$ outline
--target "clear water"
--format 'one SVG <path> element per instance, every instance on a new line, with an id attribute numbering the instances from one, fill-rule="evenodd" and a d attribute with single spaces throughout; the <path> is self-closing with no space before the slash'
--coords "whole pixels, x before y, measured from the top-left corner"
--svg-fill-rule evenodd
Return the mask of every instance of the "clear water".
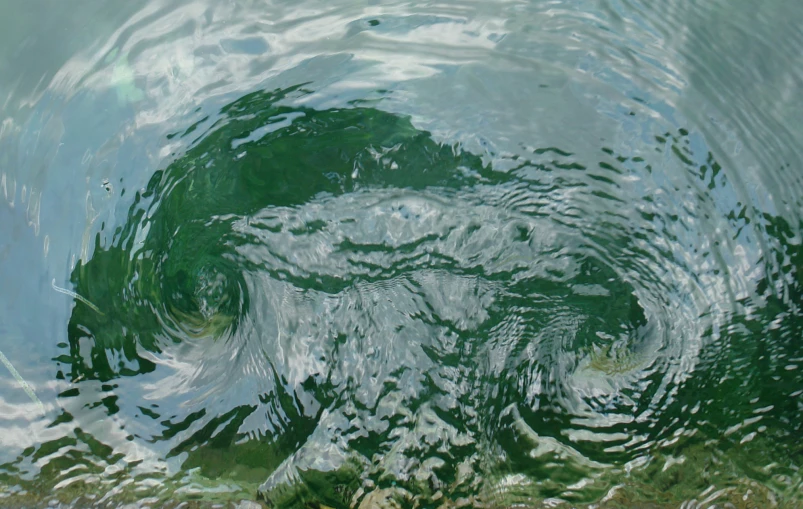
<path id="1" fill-rule="evenodd" d="M 39 0 L 0 3 L 0 408 L 0 505 L 6 507 L 226 506 L 317 507 L 803 507 L 803 238 L 803 28 L 803 5 L 796 2 L 585 0 L 412 3 L 355 0 L 278 2 Z"/>

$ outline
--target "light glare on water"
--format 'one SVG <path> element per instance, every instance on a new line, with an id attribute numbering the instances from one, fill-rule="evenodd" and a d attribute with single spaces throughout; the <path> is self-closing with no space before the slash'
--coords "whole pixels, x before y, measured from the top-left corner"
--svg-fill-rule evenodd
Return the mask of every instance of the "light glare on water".
<path id="1" fill-rule="evenodd" d="M 0 505 L 11 507 L 232 505 L 249 501 L 273 507 L 798 507 L 802 502 L 803 389 L 802 104 L 798 93 L 803 75 L 803 8 L 788 2 L 665 1 L 443 2 L 183 2 L 107 3 L 88 0 L 46 8 L 43 2 L 0 6 L 0 457 Z"/>

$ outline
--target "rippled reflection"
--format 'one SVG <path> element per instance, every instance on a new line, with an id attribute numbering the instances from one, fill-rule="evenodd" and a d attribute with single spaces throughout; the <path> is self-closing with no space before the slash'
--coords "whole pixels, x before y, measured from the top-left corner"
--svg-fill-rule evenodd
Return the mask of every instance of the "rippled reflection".
<path id="1" fill-rule="evenodd" d="M 206 477 L 264 481 L 260 491 L 270 503 L 292 505 L 295 497 L 346 506 L 363 492 L 375 497 L 488 498 L 503 503 L 549 497 L 590 502 L 610 493 L 617 474 L 639 467 L 642 476 L 658 476 L 653 487 L 658 493 L 680 482 L 661 473 L 674 462 L 704 474 L 727 450 L 707 451 L 708 440 L 724 440 L 747 445 L 760 434 L 758 450 L 774 458 L 800 449 L 772 449 L 763 439 L 774 433 L 781 443 L 793 435 L 801 380 L 744 332 L 772 318 L 763 316 L 777 299 L 762 278 L 739 273 L 720 246 L 728 237 L 706 227 L 717 187 L 727 187 L 715 158 L 692 150 L 687 131 L 655 135 L 655 150 L 687 168 L 670 196 L 664 176 L 647 161 L 602 147 L 594 165 L 561 148 L 533 149 L 501 173 L 456 146 L 440 145 L 404 118 L 363 106 L 321 111 L 293 105 L 309 94 L 303 87 L 250 94 L 223 108 L 223 118 L 208 120 L 169 137 L 193 137 L 193 146 L 134 196 L 127 221 L 71 275 L 76 293 L 98 308 L 77 301 L 70 320 L 69 353 L 59 359 L 77 389 L 61 396 L 101 402 L 130 440 L 180 460 Z M 83 396 L 89 382 L 147 375 L 142 400 L 118 407 L 118 399 L 132 399 L 115 385 L 103 385 L 99 396 Z M 784 355 L 796 355 L 789 329 L 773 343 Z M 747 223 L 744 216 L 730 216 L 724 224 L 738 233 Z M 683 495 L 693 496 L 708 485 L 683 483 Z M 785 226 L 767 216 L 764 229 Z M 773 375 L 782 377 L 777 387 L 766 385 Z"/>
<path id="2" fill-rule="evenodd" d="M 308 0 L 295 5 L 151 1 L 134 13 L 82 5 L 99 23 L 87 29 L 85 50 L 60 46 L 44 76 L 20 73 L 0 111 L 0 209 L 0 234 L 14 243 L 0 250 L 0 346 L 13 377 L 0 381 L 0 497 L 22 506 L 47 504 L 51 492 L 64 503 L 167 506 L 194 499 L 208 505 L 251 499 L 276 507 L 553 507 L 563 501 L 567 507 L 794 507 L 800 499 L 803 420 L 803 266 L 799 127 L 794 89 L 800 78 L 796 8 L 765 3 L 755 9 L 712 1 L 645 5 L 637 0 L 421 4 L 338 2 L 327 6 Z M 50 262 L 44 287 L 24 286 L 16 267 L 38 274 L 23 231 Z M 0 48 L 0 70 L 22 65 Z"/>

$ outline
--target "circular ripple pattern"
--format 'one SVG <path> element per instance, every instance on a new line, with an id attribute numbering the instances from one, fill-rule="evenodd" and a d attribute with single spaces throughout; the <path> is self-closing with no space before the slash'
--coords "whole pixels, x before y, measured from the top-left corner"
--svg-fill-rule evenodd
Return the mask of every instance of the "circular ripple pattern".
<path id="1" fill-rule="evenodd" d="M 0 468 L 0 487 L 98 497 L 115 504 L 137 499 L 155 506 L 196 498 L 212 502 L 257 498 L 273 507 L 631 507 L 793 506 L 800 500 L 803 406 L 801 163 L 794 90 L 799 32 L 767 2 L 756 12 L 715 1 L 645 5 L 637 1 L 522 2 L 423 4 L 337 2 L 325 5 L 308 0 L 296 5 L 149 2 L 91 45 L 59 67 L 41 97 L 29 99 L 30 117 L 0 123 L 0 188 L 11 205 L 17 196 L 13 157 L 33 146 L 47 158 L 23 192 L 28 223 L 45 232 L 81 223 L 79 234 L 47 246 L 51 253 L 75 253 L 59 296 L 73 295 L 66 328 L 57 324 L 56 399 L 36 442 Z M 47 196 L 86 197 L 86 218 L 47 225 Z M 75 173 L 62 192 L 48 194 L 49 167 Z M 782 33 L 775 52 L 760 52 L 775 27 Z"/>
<path id="2" fill-rule="evenodd" d="M 72 276 L 78 294 L 101 307 L 77 304 L 71 320 L 71 378 L 109 380 L 170 367 L 174 374 L 160 380 L 156 393 L 193 394 L 191 407 L 201 409 L 178 422 L 166 421 L 171 455 L 188 454 L 186 461 L 212 473 L 227 466 L 209 464 L 206 456 L 228 455 L 271 473 L 260 493 L 276 505 L 306 484 L 294 478 L 335 473 L 356 483 L 367 474 L 374 484 L 399 483 L 416 496 L 484 496 L 512 503 L 519 496 L 599 498 L 611 488 L 610 473 L 642 461 L 682 440 L 688 449 L 708 418 L 738 423 L 728 406 L 699 400 L 691 380 L 702 361 L 702 342 L 725 316 L 715 309 L 721 291 L 732 291 L 727 265 L 707 262 L 718 250 L 676 256 L 683 242 L 702 247 L 715 233 L 694 231 L 680 215 L 683 204 L 664 200 L 646 162 L 601 149 L 598 168 L 585 167 L 560 148 L 535 149 L 507 172 L 496 172 L 475 155 L 437 143 L 402 117 L 365 107 L 320 110 L 284 105 L 302 101 L 310 92 L 297 88 L 251 94 L 225 107 L 225 121 L 202 134 L 193 148 L 155 176 L 135 199 L 126 224 Z M 658 146 L 695 171 L 686 131 L 657 137 Z M 627 187 L 627 176 L 643 170 L 639 186 Z M 711 202 L 698 195 L 692 206 L 704 210 Z M 335 492 L 324 502 L 348 502 Z M 527 476 L 511 482 L 505 471 Z"/>

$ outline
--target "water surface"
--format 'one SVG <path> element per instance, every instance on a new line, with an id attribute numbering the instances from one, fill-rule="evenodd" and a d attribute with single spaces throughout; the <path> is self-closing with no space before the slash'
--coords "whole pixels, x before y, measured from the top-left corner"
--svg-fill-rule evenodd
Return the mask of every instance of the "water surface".
<path id="1" fill-rule="evenodd" d="M 0 504 L 11 507 L 162 506 L 260 503 L 272 507 L 796 507 L 801 504 L 803 445 L 803 246 L 803 105 L 798 94 L 803 76 L 803 8 L 788 2 L 503 1 L 408 4 L 399 2 L 105 2 L 85 0 L 61 6 L 40 2 L 0 6 L 0 489 Z"/>

